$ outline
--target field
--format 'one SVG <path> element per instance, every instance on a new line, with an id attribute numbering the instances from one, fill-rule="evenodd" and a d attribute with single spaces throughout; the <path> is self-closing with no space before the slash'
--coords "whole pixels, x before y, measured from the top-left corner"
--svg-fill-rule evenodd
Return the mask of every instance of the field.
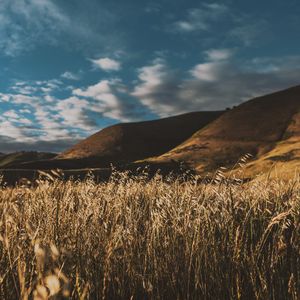
<path id="1" fill-rule="evenodd" d="M 226 181 L 220 173 L 211 183 L 202 183 L 196 178 L 186 181 L 156 176 L 149 181 L 145 176 L 129 177 L 125 174 L 115 173 L 109 182 L 96 184 L 91 177 L 83 182 L 63 181 L 53 174 L 48 176 L 47 180 L 40 180 L 35 187 L 21 186 L 0 188 L 0 299 L 65 299 L 259 299 L 300 299 L 300 176 L 288 182 L 264 178 L 245 183 Z"/>

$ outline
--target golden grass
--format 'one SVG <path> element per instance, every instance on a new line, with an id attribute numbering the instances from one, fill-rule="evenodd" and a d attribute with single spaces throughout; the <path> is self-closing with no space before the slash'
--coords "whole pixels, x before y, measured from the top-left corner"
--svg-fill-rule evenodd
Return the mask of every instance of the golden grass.
<path id="1" fill-rule="evenodd" d="M 108 183 L 95 184 L 91 177 L 83 182 L 65 182 L 51 177 L 46 181 L 40 181 L 36 187 L 0 188 L 0 299 L 61 299 L 65 298 L 78 299 L 300 299 L 300 177 L 287 182 L 277 180 L 255 180 L 249 183 L 229 183 L 219 174 L 211 184 L 200 184 L 196 178 L 184 183 L 179 180 L 163 180 L 158 175 L 149 181 L 143 176 L 131 178 L 124 174 L 115 174 Z"/>

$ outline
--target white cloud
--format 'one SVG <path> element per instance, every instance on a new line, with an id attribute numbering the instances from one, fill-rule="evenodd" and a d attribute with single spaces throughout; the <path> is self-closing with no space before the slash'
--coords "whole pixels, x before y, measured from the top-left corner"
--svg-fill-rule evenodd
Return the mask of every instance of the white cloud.
<path id="1" fill-rule="evenodd" d="M 95 102 L 89 102 L 88 110 L 100 113 L 106 117 L 115 119 L 123 121 L 129 121 L 128 112 L 126 107 L 126 103 L 120 100 L 117 94 L 122 93 L 126 91 L 119 80 L 115 79 L 116 80 L 103 80 L 96 84 L 88 87 L 85 89 L 77 89 L 73 90 L 73 95 L 83 97 L 91 98 L 97 101 Z"/>
<path id="2" fill-rule="evenodd" d="M 7 111 L 4 113 L 3 114 L 4 117 L 12 118 L 14 119 L 18 119 L 19 117 L 19 115 L 15 112 L 16 111 L 11 110 Z"/>
<path id="3" fill-rule="evenodd" d="M 27 138 L 21 128 L 15 125 L 11 122 L 7 120 L 6 121 L 2 121 L 0 124 L 0 133 L 9 138 L 11 138 L 15 139 L 19 141 L 23 141 L 27 140 Z"/>
<path id="4" fill-rule="evenodd" d="M 52 80 L 36 81 L 21 82 L 17 82 L 9 89 L 14 92 L 12 93 L 17 93 L 17 94 L 26 96 L 31 97 L 35 94 L 38 93 L 49 94 L 52 92 L 61 88 L 63 83 L 62 81 L 55 79 L 50 79 Z"/>
<path id="5" fill-rule="evenodd" d="M 101 96 L 104 94 L 110 93 L 111 91 L 108 80 L 103 80 L 98 83 L 94 85 L 90 86 L 86 89 L 85 90 L 79 89 L 75 89 L 73 92 L 74 95 L 78 95 L 79 96 L 95 98 L 96 99 L 101 100 Z"/>
<path id="6" fill-rule="evenodd" d="M 62 119 L 62 124 L 66 126 L 74 128 L 78 128 L 89 131 L 94 129 L 93 123 L 85 112 L 89 109 L 89 104 L 86 100 L 75 97 L 71 97 L 66 99 L 65 99 L 58 102 L 56 109 Z"/>
<path id="7" fill-rule="evenodd" d="M 4 94 L 5 93 L 0 93 L 0 102 L 8 102 L 10 98 L 10 95 Z"/>
<path id="8" fill-rule="evenodd" d="M 179 21 L 175 23 L 176 27 L 177 27 L 178 31 L 185 32 L 191 32 L 197 30 L 203 30 L 207 29 L 207 27 L 206 23 L 198 21 L 197 22 L 191 21 Z"/>
<path id="9" fill-rule="evenodd" d="M 28 95 L 29 95 L 37 91 L 37 88 L 32 86 L 18 85 L 17 84 L 11 88 L 13 89 L 11 90 L 15 90 L 13 91 L 21 94 Z"/>
<path id="10" fill-rule="evenodd" d="M 74 81 L 80 80 L 80 76 L 77 74 L 67 71 L 62 74 L 61 75 L 62 78 L 69 80 L 76 80 Z"/>
<path id="11" fill-rule="evenodd" d="M 119 99 L 119 95 L 123 95 L 127 96 L 127 89 L 119 79 L 103 80 L 96 84 L 83 89 L 72 89 L 73 96 L 63 99 L 59 99 L 53 96 L 51 93 L 62 86 L 62 82 L 57 80 L 22 82 L 17 82 L 9 89 L 14 92 L 6 93 L 0 93 L 0 101 L 8 103 L 8 107 L 12 107 L 3 112 L 0 121 L 8 127 L 7 133 L 2 125 L 0 129 L 0 141 L 3 147 L 13 147 L 21 142 L 34 144 L 47 142 L 56 143 L 55 148 L 60 140 L 63 143 L 71 140 L 76 141 L 81 138 L 89 135 L 100 129 L 95 120 L 95 115 L 110 118 L 117 120 L 126 121 L 130 121 L 130 114 L 134 114 L 135 108 L 129 108 L 127 103 Z M 26 91 L 27 94 L 16 93 Z M 49 90 L 49 94 L 45 94 Z"/>
<path id="12" fill-rule="evenodd" d="M 101 58 L 99 59 L 93 59 L 91 60 L 93 64 L 103 70 L 108 71 L 117 71 L 121 69 L 121 63 L 113 59 L 107 58 Z"/>
<path id="13" fill-rule="evenodd" d="M 193 76 L 193 77 L 202 81 L 213 82 L 218 80 L 225 75 L 223 71 L 225 71 L 225 67 L 226 63 L 222 62 L 207 62 L 209 63 L 204 63 L 196 65 L 190 72 Z"/>
<path id="14" fill-rule="evenodd" d="M 9 129 L 7 133 L 3 125 L 0 129 L 0 139 L 4 144 L 7 143 L 7 147 L 12 147 L 20 142 L 27 143 L 54 142 L 58 145 L 60 140 L 63 144 L 72 139 L 77 141 L 84 131 L 87 135 L 96 130 L 92 121 L 88 119 L 86 112 L 84 111 L 84 107 L 88 107 L 88 102 L 79 99 L 73 103 L 71 98 L 62 100 L 56 98 L 49 94 L 46 95 L 42 94 L 46 91 L 51 92 L 60 87 L 62 83 L 58 80 L 49 80 L 47 81 L 25 82 L 21 84 L 17 82 L 10 90 L 21 92 L 20 89 L 30 90 L 30 87 L 35 86 L 31 90 L 34 95 L 26 94 L 19 94 L 9 93 L 0 95 L 0 100 L 8 102 L 10 107 L 15 108 L 5 111 L 2 115 L 2 123 L 5 121 Z"/>
<path id="15" fill-rule="evenodd" d="M 230 58 L 233 54 L 233 50 L 231 49 L 212 49 L 205 52 L 209 61 L 217 61 L 226 60 Z"/>
<path id="16" fill-rule="evenodd" d="M 21 126 L 26 125 L 24 126 L 28 126 L 32 124 L 32 121 L 24 117 L 23 118 L 22 112 L 17 113 L 15 110 L 7 110 L 9 111 L 5 111 L 2 115 L 3 116 L 2 121 L 5 120 L 11 122 L 12 122 L 16 125 Z"/>
<path id="17" fill-rule="evenodd" d="M 1 150 L 4 151 L 5 145 L 1 143 L 4 140 L 12 140 L 16 142 L 30 143 L 34 141 L 34 138 L 31 136 L 30 131 L 26 126 L 31 125 L 30 120 L 28 120 L 24 118 L 19 118 L 19 116 L 16 118 L 9 117 L 10 113 L 5 117 L 0 117 L 0 132 Z"/>
<path id="18" fill-rule="evenodd" d="M 208 62 L 202 63 L 194 66 L 190 72 L 194 78 L 198 79 L 202 81 L 213 82 L 218 80 L 221 78 L 229 75 L 228 73 L 230 69 L 230 66 L 226 72 L 226 65 L 228 64 L 228 60 L 233 56 L 233 50 L 229 49 L 211 49 L 204 52 L 207 58 Z"/>
<path id="19" fill-rule="evenodd" d="M 177 94 L 179 90 L 179 81 L 176 72 L 168 68 L 164 60 L 162 59 L 155 59 L 151 65 L 143 67 L 138 70 L 138 77 L 141 83 L 136 86 L 131 94 L 131 95 L 139 99 L 143 105 L 149 108 L 154 112 L 159 115 L 168 115 L 173 114 L 177 112 L 176 104 L 177 100 Z"/>

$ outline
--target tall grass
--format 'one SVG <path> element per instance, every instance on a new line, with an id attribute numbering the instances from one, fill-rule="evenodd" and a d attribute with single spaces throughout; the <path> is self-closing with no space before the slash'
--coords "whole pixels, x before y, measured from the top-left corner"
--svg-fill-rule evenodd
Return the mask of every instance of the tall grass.
<path id="1" fill-rule="evenodd" d="M 289 182 L 265 180 L 255 180 L 249 183 L 229 183 L 220 179 L 210 184 L 200 184 L 197 179 L 184 182 L 177 180 L 163 180 L 159 175 L 149 181 L 142 177 L 130 178 L 123 174 L 116 174 L 109 182 L 97 184 L 91 179 L 81 182 L 66 182 L 53 178 L 41 182 L 35 187 L 0 188 L 0 299 L 56 299 L 68 298 L 79 299 L 300 299 L 300 183 L 299 178 Z"/>

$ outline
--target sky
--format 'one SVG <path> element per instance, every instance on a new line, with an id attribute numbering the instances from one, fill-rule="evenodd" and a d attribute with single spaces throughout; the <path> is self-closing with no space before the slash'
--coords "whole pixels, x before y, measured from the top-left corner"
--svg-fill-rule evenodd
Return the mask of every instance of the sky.
<path id="1" fill-rule="evenodd" d="M 0 0 L 0 152 L 9 152 L 25 150 L 60 152 L 88 136 L 108 126 L 118 123 L 155 119 L 193 111 L 208 110 L 219 110 L 236 105 L 251 98 L 300 84 L 300 0 L 254 0 L 250 1 L 228 0 L 221 1 L 183 0 L 164 0 L 156 1 L 134 0 Z"/>

